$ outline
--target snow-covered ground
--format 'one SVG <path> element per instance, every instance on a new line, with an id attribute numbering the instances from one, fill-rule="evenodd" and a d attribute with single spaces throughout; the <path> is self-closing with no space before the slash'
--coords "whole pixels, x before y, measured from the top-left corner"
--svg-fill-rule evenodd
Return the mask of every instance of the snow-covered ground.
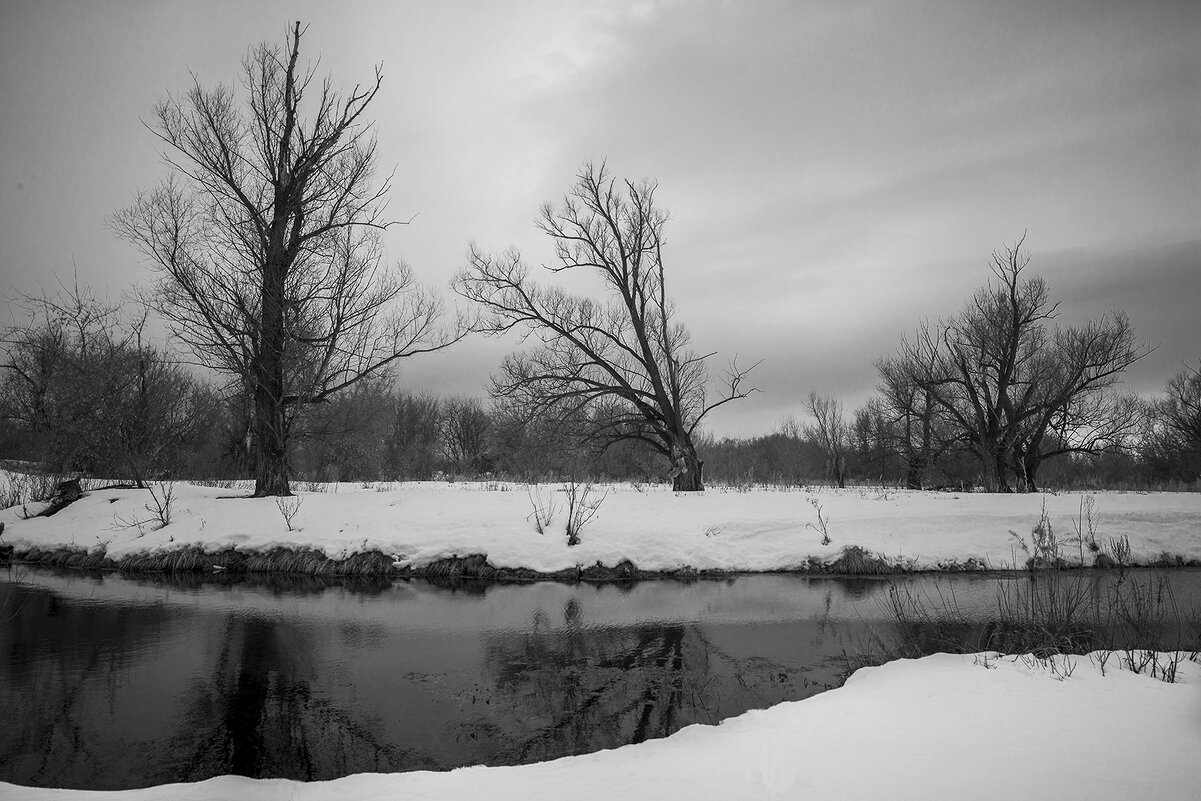
<path id="1" fill-rule="evenodd" d="M 690 726 L 667 738 L 588 755 L 517 767 L 472 767 L 444 773 L 361 774 L 323 783 L 221 777 L 202 782 L 107 793 L 30 789 L 0 783 L 0 797 L 14 801 L 117 800 L 138 801 L 388 799 L 573 799 L 653 798 L 662 801 L 807 798 L 888 799 L 1086 799 L 1154 798 L 1158 801 L 1197 798 L 1196 760 L 1201 751 L 1201 663 L 1184 660 L 1174 684 L 1126 670 L 1115 653 L 1103 668 L 1100 655 L 1060 658 L 1050 662 L 1017 657 L 938 655 L 859 670 L 843 687 L 808 699 L 748 713 L 715 726 Z"/>
<path id="2" fill-rule="evenodd" d="M 1 511 L 3 542 L 19 549 L 67 547 L 90 551 L 103 548 L 111 558 L 196 546 L 212 553 L 232 548 L 247 552 L 278 547 L 313 548 L 334 559 L 373 549 L 395 557 L 399 565 L 419 568 L 446 557 L 486 554 L 492 567 L 527 568 L 544 572 L 629 561 L 643 571 L 669 571 L 682 568 L 761 571 L 803 568 L 811 560 L 830 562 L 852 544 L 903 566 L 927 570 L 970 560 L 1001 570 L 1026 561 L 1011 531 L 1029 543 L 1044 503 L 1058 540 L 1073 537 L 1085 494 L 997 494 L 924 492 L 875 489 L 709 490 L 702 493 L 673 493 L 660 487 L 598 486 L 590 498 L 603 500 L 594 519 L 582 528 L 580 546 L 566 546 L 567 502 L 562 485 L 427 482 L 371 485 L 329 485 L 324 492 L 302 492 L 288 503 L 298 504 L 290 526 L 275 499 L 234 498 L 240 491 L 175 483 L 169 526 L 159 526 L 146 490 L 95 490 L 52 517 L 23 519 L 21 507 Z M 1128 536 L 1134 561 L 1147 564 L 1165 554 L 1201 561 L 1201 493 L 1113 493 L 1096 493 L 1092 513 L 1098 542 Z M 536 532 L 534 507 L 553 513 L 543 535 Z M 1078 545 L 1064 543 L 1065 558 L 1078 559 Z M 831 542 L 822 545 L 822 520 Z"/>
<path id="3" fill-rule="evenodd" d="M 1195 759 L 1201 752 L 1201 663 L 1185 660 L 1173 685 L 1122 668 L 1120 656 L 1095 655 L 1044 662 L 1014 657 L 940 655 L 861 670 L 838 690 L 727 720 L 719 726 L 691 726 L 666 739 L 580 757 L 518 767 L 474 767 L 446 773 L 367 774 L 314 783 L 222 777 L 198 783 L 105 794 L 0 786 L 4 799 L 210 799 L 573 798 L 740 799 L 793 797 L 878 799 L 981 798 L 1196 798 Z M 441 483 L 343 485 L 299 494 L 290 524 L 276 500 L 235 497 L 240 491 L 175 483 L 168 526 L 160 526 L 147 490 L 95 490 L 50 518 L 25 518 L 41 505 L 4 510 L 2 544 L 28 548 L 102 549 L 113 559 L 192 546 L 208 551 L 313 548 L 335 559 L 376 549 L 415 569 L 447 557 L 486 554 L 491 565 L 549 572 L 628 560 L 642 570 L 667 571 L 683 568 L 755 571 L 803 568 L 812 561 L 830 562 L 851 544 L 913 568 L 935 568 L 971 560 L 1002 569 L 1025 561 L 1012 532 L 1028 542 L 1045 508 L 1057 538 L 1067 541 L 1081 525 L 1083 494 L 1035 495 L 956 494 L 869 489 L 721 490 L 689 495 L 626 484 L 595 489 L 603 501 L 577 547 L 566 546 L 566 496 L 561 486 Z M 1201 561 L 1201 495 L 1184 493 L 1098 493 L 1090 503 L 1097 541 L 1128 537 L 1134 561 L 1146 563 L 1166 554 Z M 551 522 L 537 533 L 535 508 L 552 509 Z M 1065 557 L 1078 555 L 1078 545 L 1064 542 Z"/>

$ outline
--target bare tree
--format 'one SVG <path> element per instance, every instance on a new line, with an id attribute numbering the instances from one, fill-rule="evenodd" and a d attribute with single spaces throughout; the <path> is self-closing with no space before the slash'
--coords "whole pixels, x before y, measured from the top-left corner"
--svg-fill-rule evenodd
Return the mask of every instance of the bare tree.
<path id="1" fill-rule="evenodd" d="M 1167 382 L 1164 395 L 1151 401 L 1147 409 L 1146 430 L 1142 437 L 1141 451 L 1153 474 L 1158 478 L 1191 482 L 1201 478 L 1201 365 L 1196 369 L 1187 367 Z"/>
<path id="2" fill-rule="evenodd" d="M 157 105 L 149 127 L 165 145 L 173 176 L 114 216 L 112 227 L 144 254 L 159 272 L 152 303 L 203 364 L 239 377 L 252 392 L 256 496 L 289 494 L 287 451 L 291 423 L 299 405 L 320 401 L 368 376 L 378 375 L 399 359 L 445 347 L 462 334 L 448 335 L 438 328 L 441 305 L 436 296 L 417 286 L 406 266 L 385 266 L 378 233 L 395 223 L 384 217 L 389 180 L 375 181 L 376 142 L 364 115 L 380 89 L 383 72 L 377 67 L 373 81 L 340 95 L 329 78 L 315 81 L 315 67 L 298 67 L 302 27 L 295 23 L 283 48 L 265 43 L 254 48 L 243 65 L 244 107 L 231 87 L 202 88 L 197 78 L 182 98 L 170 97 Z"/>
<path id="3" fill-rule="evenodd" d="M 668 216 L 654 204 L 655 183 L 616 182 L 602 165 L 583 167 L 576 183 L 560 207 L 544 206 L 537 226 L 554 241 L 558 264 L 545 267 L 551 273 L 582 269 L 599 275 L 610 297 L 606 302 L 571 294 L 560 288 L 540 285 L 529 277 L 529 269 L 515 250 L 496 257 L 472 247 L 467 268 L 456 277 L 456 291 L 483 310 L 475 329 L 493 336 L 513 330 L 539 338 L 538 347 L 508 356 L 493 380 L 492 395 L 520 408 L 525 418 L 587 419 L 586 438 L 603 448 L 623 440 L 643 440 L 669 461 L 674 489 L 684 491 L 703 490 L 702 465 L 693 442 L 697 427 L 710 411 L 755 391 L 744 386 L 750 370 L 730 363 L 719 398 L 709 401 L 707 361 L 714 353 L 697 354 L 690 347 L 690 333 L 675 319 L 675 310 L 666 293 L 663 228 Z"/>
<path id="4" fill-rule="evenodd" d="M 1166 413 L 1166 421 L 1170 428 L 1178 434 L 1182 443 L 1191 445 L 1195 448 L 1201 441 L 1201 367 L 1195 369 L 1187 368 L 1171 378 L 1167 384 Z"/>
<path id="5" fill-rule="evenodd" d="M 98 340 L 107 342 L 116 309 L 111 307 L 100 308 L 76 288 L 66 304 L 45 291 L 41 296 L 22 296 L 12 305 L 21 315 L 6 326 L 4 338 L 4 374 L 0 384 L 0 415 L 26 429 L 31 435 L 37 456 L 53 470 L 74 469 L 78 450 L 84 441 L 79 428 L 87 423 L 95 406 L 96 384 L 78 373 L 85 363 L 78 356 L 91 352 Z M 72 420 L 76 420 L 74 437 L 66 433 Z"/>
<path id="6" fill-rule="evenodd" d="M 977 292 L 962 312 L 935 327 L 923 323 L 913 340 L 904 340 L 898 357 L 880 364 L 886 383 L 922 392 L 923 404 L 932 404 L 977 458 L 986 490 L 1011 490 L 1011 475 L 1020 489 L 1033 489 L 1034 474 L 1043 458 L 1064 452 L 1092 452 L 1110 447 L 1130 429 L 1133 421 L 1124 419 L 1127 407 L 1104 393 L 1115 384 L 1121 372 L 1148 351 L 1134 342 L 1133 328 L 1125 316 L 1118 312 L 1079 328 L 1050 328 L 1059 310 L 1044 279 L 1022 277 L 1030 257 L 1022 252 L 1024 239 L 993 254 L 991 266 L 995 281 Z"/>
<path id="7" fill-rule="evenodd" d="M 144 337 L 145 313 L 131 319 L 122 304 L 101 301 L 87 288 L 76 283 L 53 292 L 22 296 L 14 305 L 24 316 L 9 327 L 5 336 L 4 376 L 0 379 L 0 415 L 18 422 L 28 431 L 46 467 L 55 472 L 74 471 L 131 477 L 141 488 L 149 475 L 170 469 L 184 447 L 201 439 L 207 412 L 200 409 L 205 391 L 197 380 Z"/>
<path id="8" fill-rule="evenodd" d="M 946 453 L 957 445 L 959 440 L 952 432 L 934 399 L 931 391 L 920 386 L 914 378 L 925 373 L 923 368 L 898 356 L 880 359 L 876 364 L 881 380 L 878 390 L 879 407 L 888 424 L 884 427 L 885 447 L 899 456 L 904 467 L 906 486 L 911 489 L 925 488 L 929 473 Z"/>
<path id="9" fill-rule="evenodd" d="M 185 447 L 203 440 L 207 430 L 214 422 L 212 393 L 166 352 L 150 343 L 145 336 L 146 316 L 144 312 L 131 324 L 124 352 L 124 379 L 118 401 L 108 411 L 112 419 L 109 429 L 117 455 L 138 487 L 147 486 L 146 481 L 173 470 Z"/>
<path id="10" fill-rule="evenodd" d="M 443 453 L 450 467 L 459 472 L 479 472 L 484 469 L 485 455 L 491 424 L 489 416 L 481 401 L 474 397 L 449 397 L 442 402 L 441 436 Z"/>
<path id="11" fill-rule="evenodd" d="M 838 487 L 845 488 L 848 471 L 848 456 L 852 446 L 851 428 L 846 419 L 841 401 L 829 396 L 819 395 L 815 392 L 810 392 L 807 399 L 807 407 L 814 421 L 805 427 L 804 434 L 806 439 L 818 446 L 826 457 L 827 474 L 832 476 Z"/>
<path id="12" fill-rule="evenodd" d="M 980 462 L 984 485 L 989 491 L 1009 490 L 1008 476 L 1014 448 L 1012 424 L 1014 407 L 1024 405 L 1024 397 L 1037 391 L 1037 381 L 1031 378 L 1041 370 L 1048 346 L 1045 323 L 1054 318 L 1058 305 L 1051 302 L 1049 287 L 1041 277 L 1021 280 L 1021 274 L 1029 261 L 1020 242 L 992 255 L 991 269 L 997 282 L 978 291 L 964 310 L 934 331 L 923 325 L 914 341 L 902 344 L 902 358 L 908 364 L 921 367 L 922 372 L 910 376 L 921 390 L 930 391 L 930 397 L 955 424 Z"/>
<path id="13" fill-rule="evenodd" d="M 853 469 L 861 475 L 876 478 L 883 484 L 887 480 L 896 478 L 901 464 L 899 451 L 895 446 L 895 433 L 889 410 L 879 396 L 872 396 L 852 414 L 850 426 L 850 437 Z"/>
<path id="14" fill-rule="evenodd" d="M 404 393 L 393 398 L 390 411 L 390 419 L 384 442 L 385 473 L 391 479 L 428 479 L 433 477 L 437 468 L 438 443 L 442 417 L 442 404 L 439 399 L 428 394 L 415 395 Z"/>
<path id="15" fill-rule="evenodd" d="M 1049 361 L 1033 385 L 1034 393 L 1026 395 L 1028 402 L 1013 410 L 1014 469 L 1022 489 L 1037 491 L 1037 469 L 1046 458 L 1069 453 L 1099 453 L 1121 449 L 1137 430 L 1141 415 L 1137 398 L 1113 391 L 1124 370 L 1150 351 L 1136 342 L 1134 328 L 1124 313 L 1114 311 L 1100 319 L 1079 326 L 1055 330 Z"/>
<path id="16" fill-rule="evenodd" d="M 295 470 L 295 475 L 326 482 L 378 479 L 384 472 L 386 433 L 391 422 L 394 401 L 388 381 L 367 379 L 357 383 L 324 403 L 307 406 L 294 424 L 291 463 Z"/>

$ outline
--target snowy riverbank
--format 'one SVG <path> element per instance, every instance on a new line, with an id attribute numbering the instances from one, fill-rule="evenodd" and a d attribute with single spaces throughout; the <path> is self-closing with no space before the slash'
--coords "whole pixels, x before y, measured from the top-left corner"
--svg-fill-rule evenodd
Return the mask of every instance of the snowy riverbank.
<path id="1" fill-rule="evenodd" d="M 561 485 L 426 482 L 370 485 L 326 485 L 323 492 L 302 492 L 287 502 L 296 507 L 290 523 L 275 499 L 247 499 L 234 489 L 174 483 L 169 525 L 161 526 L 147 490 L 96 489 L 51 517 L 23 517 L 38 512 L 41 503 L 2 511 L 3 543 L 19 553 L 71 550 L 115 563 L 135 557 L 167 554 L 185 549 L 232 558 L 279 549 L 315 552 L 338 561 L 365 553 L 386 557 L 399 569 L 419 572 L 443 560 L 482 554 L 491 568 L 525 569 L 543 574 L 569 573 L 599 564 L 612 567 L 625 563 L 644 572 L 808 570 L 831 564 L 851 545 L 878 556 L 894 570 L 955 569 L 964 565 L 1002 570 L 1026 563 L 1013 531 L 1029 544 L 1044 504 L 1066 560 L 1079 561 L 1080 547 L 1070 540 L 1079 526 L 1087 532 L 1081 493 L 1012 495 L 902 491 L 873 488 L 716 490 L 677 494 L 658 487 L 597 486 L 591 499 L 603 499 L 593 520 L 582 527 L 580 545 L 567 546 L 567 494 Z M 1134 563 L 1201 561 L 1201 493 L 1095 493 L 1092 510 L 1096 541 L 1102 546 L 1126 536 Z M 552 517 L 541 535 L 536 529 L 535 507 Z M 1096 557 L 1085 548 L 1086 565 Z M 207 560 L 221 568 L 221 556 Z"/>
<path id="2" fill-rule="evenodd" d="M 1201 663 L 1183 660 L 1174 684 L 1128 671 L 1115 653 L 1103 665 L 1099 654 L 1046 661 L 1017 657 L 938 655 L 859 670 L 843 687 L 811 698 L 741 715 L 716 726 L 691 726 L 667 738 L 588 755 L 517 767 L 472 767 L 445 773 L 362 774 L 327 782 L 259 780 L 225 776 L 202 782 L 105 793 L 31 789 L 0 783 L 0 796 L 13 801 L 204 801 L 220 799 L 437 799 L 570 799 L 651 798 L 668 800 L 816 798 L 889 799 L 976 798 L 1009 801 L 1014 798 L 1095 799 L 1152 796 L 1161 801 L 1196 797 L 1195 759 L 1201 748 Z"/>

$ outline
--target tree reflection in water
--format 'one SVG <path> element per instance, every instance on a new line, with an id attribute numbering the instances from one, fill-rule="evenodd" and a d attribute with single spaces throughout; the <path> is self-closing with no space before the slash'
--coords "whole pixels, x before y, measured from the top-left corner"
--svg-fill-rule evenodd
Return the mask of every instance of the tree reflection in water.
<path id="1" fill-rule="evenodd" d="M 356 772 L 436 767 L 429 758 L 379 740 L 376 723 L 363 709 L 343 709 L 312 687 L 325 685 L 327 665 L 314 660 L 318 635 L 303 623 L 251 613 L 200 614 L 165 603 L 85 603 L 64 599 L 45 588 L 0 584 L 4 597 L 20 595 L 21 613 L 0 626 L 0 707 L 8 712 L 0 739 L 0 780 L 43 786 L 115 789 L 203 779 L 222 774 L 323 780 Z M 383 635 L 353 624 L 344 624 L 342 634 L 369 643 Z M 321 592 L 322 586 L 288 587 L 292 590 Z"/>
<path id="2" fill-rule="evenodd" d="M 125 676 L 146 644 L 160 638 L 174 615 L 160 605 L 118 606 L 64 604 L 56 594 L 39 588 L 3 584 L 0 589 L 8 599 L 18 596 L 20 613 L 6 620 L 0 636 L 0 709 L 5 709 L 4 734 L 0 738 L 0 779 L 54 783 L 65 773 L 83 782 L 102 784 L 112 741 L 124 742 L 123 732 L 115 732 L 104 742 L 94 736 L 90 725 L 99 715 L 114 715 L 118 693 L 123 689 Z M 112 635 L 118 631 L 126 648 L 113 648 Z M 96 697 L 96 688 L 104 690 L 102 697 Z"/>
<path id="3" fill-rule="evenodd" d="M 338 707 L 310 686 L 322 669 L 311 659 L 315 646 L 309 631 L 284 621 L 249 615 L 234 615 L 227 619 L 222 646 L 211 669 L 197 673 L 188 691 L 177 731 L 169 750 L 180 757 L 175 769 L 185 782 L 223 774 L 315 780 L 354 773 L 435 767 L 429 759 L 382 741 L 368 718 Z"/>
<path id="4" fill-rule="evenodd" d="M 23 596 L 22 615 L 0 626 L 0 704 L 15 712 L 0 733 L 0 779 L 45 786 L 117 789 L 235 774 L 320 780 L 357 772 L 452 768 L 464 765 L 525 763 L 660 738 L 692 723 L 714 723 L 743 711 L 814 694 L 838 681 L 840 656 L 864 625 L 847 617 L 846 599 L 870 595 L 878 585 L 768 578 L 717 583 L 514 587 L 492 584 L 336 583 L 319 580 L 219 576 L 203 582 L 194 577 L 147 579 L 42 575 L 45 586 L 0 587 Z"/>
<path id="5" fill-rule="evenodd" d="M 623 627 L 588 627 L 584 621 L 581 601 L 575 596 L 564 604 L 562 625 L 554 625 L 545 610 L 536 611 L 528 631 L 490 636 L 485 641 L 484 664 L 504 705 L 520 711 L 521 728 L 487 760 L 489 764 L 524 763 L 595 751 L 666 736 L 692 723 L 717 723 L 720 717 L 716 708 L 725 693 L 740 692 L 780 677 L 802 683 L 794 670 L 768 659 L 737 658 L 714 646 L 702 625 L 673 622 L 651 622 Z"/>

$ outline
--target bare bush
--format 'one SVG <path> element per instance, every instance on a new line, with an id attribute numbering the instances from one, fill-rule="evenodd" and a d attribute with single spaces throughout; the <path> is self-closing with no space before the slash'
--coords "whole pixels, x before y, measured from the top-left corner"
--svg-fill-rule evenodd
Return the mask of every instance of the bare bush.
<path id="1" fill-rule="evenodd" d="M 145 487 L 151 497 L 151 501 L 143 507 L 151 516 L 147 518 L 113 516 L 117 528 L 139 528 L 151 524 L 155 524 L 154 529 L 160 529 L 169 525 L 171 521 L 175 496 L 174 491 L 174 482 L 168 481 L 152 482 Z"/>
<path id="2" fill-rule="evenodd" d="M 63 480 L 63 476 L 58 474 L 9 472 L 0 484 L 0 508 L 9 508 L 21 505 L 49 500 L 54 494 L 57 487 Z"/>
<path id="3" fill-rule="evenodd" d="M 280 496 L 275 499 L 276 505 L 285 521 L 288 531 L 294 531 L 292 522 L 301 507 L 302 498 L 296 496 L 286 497 Z"/>
<path id="4" fill-rule="evenodd" d="M 1043 569 L 1064 567 L 1066 563 L 1060 554 L 1062 546 L 1073 541 L 1072 538 L 1059 539 L 1055 533 L 1047 511 L 1045 497 L 1042 503 L 1040 518 L 1032 528 L 1029 545 L 1024 537 L 1014 531 L 1009 531 L 1011 542 L 1027 556 L 1024 566 L 1028 569 Z"/>
<path id="5" fill-rule="evenodd" d="M 172 506 L 174 498 L 174 483 L 166 481 L 151 482 L 147 487 L 152 499 L 151 504 L 147 505 L 146 509 L 152 513 L 163 528 L 171 523 Z"/>
<path id="6" fill-rule="evenodd" d="M 581 483 L 572 478 L 563 489 L 567 504 L 567 543 L 570 547 L 580 543 L 580 533 L 585 526 L 594 519 L 607 496 L 607 493 L 598 498 L 594 496 L 594 485 L 590 482 Z"/>
<path id="7" fill-rule="evenodd" d="M 527 491 L 533 510 L 530 516 L 526 516 L 528 521 L 532 517 L 536 531 L 543 536 L 546 530 L 552 522 L 557 511 L 557 507 L 555 503 L 553 493 L 548 497 L 544 499 L 538 486 L 533 484 Z"/>
<path id="8" fill-rule="evenodd" d="M 821 544 L 824 546 L 830 545 L 832 541 L 828 532 L 828 526 L 829 518 L 824 515 L 822 506 L 817 498 L 810 498 L 806 500 L 814 508 L 818 522 L 815 524 L 811 522 L 806 523 L 806 528 L 810 528 L 821 535 Z"/>
<path id="9" fill-rule="evenodd" d="M 1123 568 L 1131 564 L 1131 548 L 1129 540 L 1126 534 L 1116 538 L 1110 538 L 1108 542 L 1107 553 L 1119 568 Z"/>

